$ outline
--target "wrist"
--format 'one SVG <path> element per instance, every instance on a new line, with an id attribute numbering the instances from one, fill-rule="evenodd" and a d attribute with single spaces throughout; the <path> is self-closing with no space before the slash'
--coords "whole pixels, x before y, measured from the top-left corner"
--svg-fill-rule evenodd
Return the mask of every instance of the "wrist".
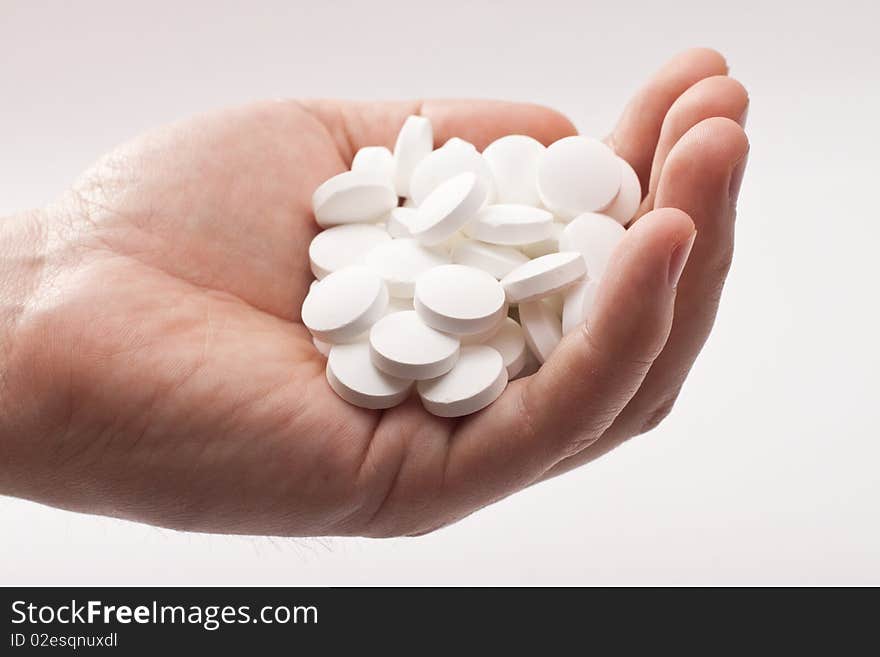
<path id="1" fill-rule="evenodd" d="M 22 348 L 22 327 L 27 321 L 44 273 L 49 222 L 44 211 L 31 211 L 0 219 L 0 494 L 13 493 L 28 460 L 23 450 L 34 442 L 27 418 L 33 415 L 32 400 L 28 400 L 27 383 L 35 366 L 25 354 L 26 350 Z"/>

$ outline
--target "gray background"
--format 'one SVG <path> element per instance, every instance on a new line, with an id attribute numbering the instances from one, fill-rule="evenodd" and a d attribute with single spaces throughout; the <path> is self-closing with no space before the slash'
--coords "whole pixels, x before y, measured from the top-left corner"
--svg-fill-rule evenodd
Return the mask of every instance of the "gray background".
<path id="1" fill-rule="evenodd" d="M 263 97 L 298 96 L 396 97 L 473 96 L 534 100 L 563 110 L 587 135 L 607 133 L 628 96 L 667 56 L 694 44 L 720 49 L 752 96 L 748 126 L 752 148 L 740 206 L 737 254 L 716 328 L 668 422 L 586 468 L 529 490 L 434 535 L 406 540 L 291 540 L 189 535 L 106 519 L 76 515 L 0 497 L 0 583 L 880 583 L 880 413 L 878 409 L 878 216 L 872 200 L 877 187 L 880 48 L 875 37 L 879 13 L 873 3 L 741 2 L 392 2 L 23 2 L 0 2 L 0 214 L 48 202 L 100 153 L 132 135 L 185 115 Z"/>

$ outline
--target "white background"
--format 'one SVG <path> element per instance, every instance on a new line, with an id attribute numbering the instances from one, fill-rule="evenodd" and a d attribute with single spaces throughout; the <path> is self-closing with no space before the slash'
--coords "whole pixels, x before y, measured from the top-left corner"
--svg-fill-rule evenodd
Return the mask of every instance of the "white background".
<path id="1" fill-rule="evenodd" d="M 480 96 L 529 100 L 559 107 L 587 134 L 604 134 L 635 87 L 668 56 L 689 45 L 709 45 L 722 51 L 752 96 L 748 127 L 752 148 L 740 206 L 737 253 L 717 325 L 671 417 L 658 429 L 586 468 L 531 489 L 429 537 L 396 540 L 320 539 L 295 540 L 189 535 L 107 519 L 82 516 L 0 497 L 0 583 L 514 584 L 685 583 L 880 583 L 880 417 L 877 382 L 880 227 L 874 201 L 880 169 L 878 12 L 871 2 L 642 2 L 287 2 L 257 3 L 181 2 L 0 2 L 0 214 L 46 203 L 103 151 L 139 132 L 192 113 L 264 97 L 295 96 L 401 97 Z"/>

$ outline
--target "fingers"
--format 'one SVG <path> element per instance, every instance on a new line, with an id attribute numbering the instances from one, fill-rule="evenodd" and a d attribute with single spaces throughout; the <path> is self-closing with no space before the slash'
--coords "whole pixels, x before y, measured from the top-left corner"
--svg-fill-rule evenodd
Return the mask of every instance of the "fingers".
<path id="1" fill-rule="evenodd" d="M 433 124 L 435 148 L 454 136 L 470 141 L 480 150 L 496 138 L 510 134 L 523 134 L 531 136 L 546 144 L 576 133 L 574 125 L 564 116 L 555 110 L 535 104 L 488 100 L 449 100 L 371 102 L 322 100 L 304 101 L 303 105 L 325 125 L 332 134 L 345 161 L 349 163 L 358 149 L 364 146 L 383 145 L 392 148 L 399 130 L 408 115 L 416 114 L 428 117 Z"/>
<path id="2" fill-rule="evenodd" d="M 682 52 L 665 64 L 633 98 L 628 104 L 609 138 L 609 142 L 616 152 L 633 166 L 641 181 L 643 190 L 648 188 L 652 162 L 666 115 L 679 96 L 702 79 L 727 74 L 727 66 L 723 57 L 716 51 L 704 48 L 696 48 Z"/>
<path id="3" fill-rule="evenodd" d="M 595 313 L 588 325 L 567 335 L 536 375 L 511 384 L 505 394 L 489 409 L 463 424 L 449 447 L 444 492 L 462 503 L 479 499 L 486 503 L 529 484 L 558 461 L 578 451 L 602 434 L 638 389 L 649 368 L 666 341 L 672 320 L 676 277 L 684 265 L 694 234 L 694 226 L 686 213 L 673 209 L 661 209 L 629 231 L 614 255 L 596 300 Z"/>
<path id="4" fill-rule="evenodd" d="M 731 119 L 713 118 L 701 122 L 686 133 L 671 150 L 658 184 L 656 203 L 681 208 L 693 218 L 698 234 L 688 265 L 678 287 L 673 327 L 663 351 L 653 364 L 640 389 L 599 441 L 576 456 L 557 465 L 548 475 L 553 476 L 594 459 L 612 449 L 627 439 L 651 429 L 668 414 L 685 378 L 711 329 L 732 255 L 736 198 L 748 150 L 748 141 L 741 127 Z M 648 213 L 631 230 L 645 221 L 653 221 L 654 213 Z"/>
<path id="5" fill-rule="evenodd" d="M 663 123 L 661 132 L 653 160 L 649 190 L 649 197 L 655 194 L 665 160 L 673 147 L 689 129 L 706 119 L 714 117 L 726 117 L 744 125 L 745 117 L 748 105 L 748 93 L 740 82 L 725 76 L 714 76 L 699 81 L 681 95 L 673 104 Z"/>

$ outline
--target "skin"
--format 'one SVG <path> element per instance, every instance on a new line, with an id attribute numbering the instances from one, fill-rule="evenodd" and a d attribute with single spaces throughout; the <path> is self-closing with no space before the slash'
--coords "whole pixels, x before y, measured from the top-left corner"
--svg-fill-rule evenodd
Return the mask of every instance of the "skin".
<path id="1" fill-rule="evenodd" d="M 358 409 L 341 401 L 325 383 L 325 364 L 300 321 L 299 309 L 311 280 L 306 248 L 318 230 L 311 212 L 311 193 L 321 181 L 347 168 L 359 146 L 391 144 L 406 115 L 419 113 L 432 118 L 437 145 L 456 135 L 483 147 L 499 136 L 522 132 L 547 143 L 576 132 L 565 116 L 541 106 L 485 101 L 344 102 L 340 101 L 271 101 L 194 118 L 138 138 L 105 157 L 52 206 L 2 220 L 0 230 L 0 492 L 68 509 L 194 531 L 281 535 L 414 535 L 440 528 L 532 484 L 587 462 L 655 426 L 668 412 L 712 325 L 732 253 L 735 203 L 749 145 L 742 128 L 749 99 L 718 53 L 700 48 L 681 53 L 659 71 L 633 99 L 607 141 L 636 168 L 646 195 L 637 219 L 611 260 L 589 323 L 568 335 L 538 373 L 512 383 L 494 405 L 465 419 L 442 419 L 427 414 L 416 398 L 386 412 Z"/>

